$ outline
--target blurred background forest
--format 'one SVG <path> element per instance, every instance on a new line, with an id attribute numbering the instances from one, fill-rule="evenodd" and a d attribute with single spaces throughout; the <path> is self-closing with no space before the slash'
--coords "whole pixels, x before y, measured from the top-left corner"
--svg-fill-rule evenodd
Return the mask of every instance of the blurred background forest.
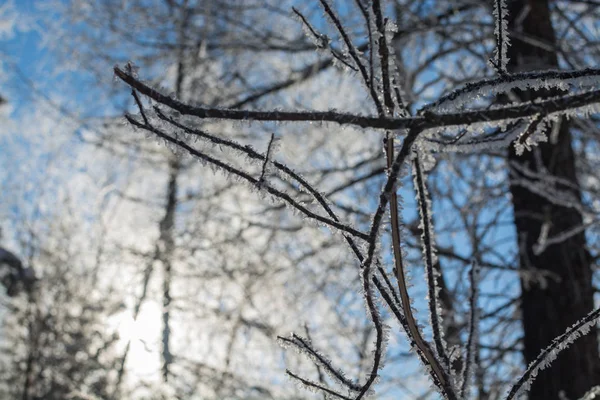
<path id="1" fill-rule="evenodd" d="M 364 309 L 357 263 L 338 234 L 308 223 L 278 203 L 265 200 L 258 191 L 209 168 L 130 127 L 122 115 L 135 110 L 129 91 L 113 77 L 113 66 L 134 62 L 143 78 L 186 102 L 245 109 L 338 110 L 363 114 L 375 113 L 355 68 L 346 61 L 346 49 L 332 41 L 314 42 L 291 7 L 296 6 L 315 28 L 336 39 L 317 1 L 273 0 L 0 0 L 0 250 L 0 279 L 0 399 L 310 399 L 323 397 L 300 389 L 284 376 L 286 367 L 319 378 L 322 372 L 306 359 L 279 347 L 275 337 L 294 331 L 309 337 L 355 377 L 368 370 L 375 332 Z M 482 267 L 480 336 L 477 344 L 474 399 L 499 399 L 532 356 L 592 308 L 598 290 L 600 171 L 598 115 L 549 128 L 569 154 L 551 154 L 562 161 L 544 165 L 546 150 L 528 153 L 535 162 L 498 150 L 439 152 L 427 181 L 433 201 L 441 303 L 449 345 L 465 341 L 468 325 L 468 272 L 473 259 Z M 395 0 L 385 3 L 385 13 L 395 25 L 392 42 L 404 97 L 412 111 L 465 83 L 497 74 L 488 62 L 495 49 L 492 0 Z M 279 142 L 274 158 L 283 159 L 322 190 L 343 219 L 366 231 L 386 172 L 380 136 L 349 127 L 232 123 L 218 124 L 206 120 L 202 128 L 265 150 L 275 129 Z M 598 66 L 600 59 L 600 3 L 594 0 L 513 0 L 510 24 L 512 72 L 546 68 L 579 69 Z M 375 399 L 421 399 L 438 398 L 394 321 L 389 322 L 394 330 Z M 427 304 L 421 256 L 419 222 L 410 176 L 404 177 L 402 187 L 406 253 L 417 316 L 426 321 Z M 566 358 L 546 383 L 562 375 L 565 382 L 585 369 L 593 381 L 600 382 L 596 331 L 574 357 Z M 361 14 L 354 1 L 331 0 L 360 51 L 369 46 Z M 547 21 L 551 31 L 530 31 Z M 389 236 L 383 235 L 382 247 L 389 246 Z"/>

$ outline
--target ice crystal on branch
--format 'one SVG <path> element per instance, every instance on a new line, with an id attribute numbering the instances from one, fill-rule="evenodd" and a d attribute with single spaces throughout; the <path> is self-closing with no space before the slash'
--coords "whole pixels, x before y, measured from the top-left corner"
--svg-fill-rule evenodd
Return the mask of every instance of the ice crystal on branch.
<path id="1" fill-rule="evenodd" d="M 496 44 L 495 57 L 492 62 L 494 67 L 500 74 L 504 74 L 507 72 L 508 54 L 508 47 L 510 44 L 508 33 L 508 24 L 507 13 L 508 15 L 506 0 L 494 0 L 494 5 L 493 14 L 495 21 L 495 28 L 494 32 L 496 39 Z"/>
<path id="2" fill-rule="evenodd" d="M 596 400 L 600 399 L 600 386 L 596 386 L 590 390 L 582 397 L 578 400 Z"/>

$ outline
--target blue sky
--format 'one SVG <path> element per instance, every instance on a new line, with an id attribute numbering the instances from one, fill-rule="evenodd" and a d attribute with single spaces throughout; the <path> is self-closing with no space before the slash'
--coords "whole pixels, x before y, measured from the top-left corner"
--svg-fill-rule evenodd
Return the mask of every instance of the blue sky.
<path id="1" fill-rule="evenodd" d="M 101 93 L 90 75 L 81 68 L 61 65 L 61 60 L 53 51 L 52 46 L 58 46 L 53 36 L 43 37 L 51 28 L 44 26 L 44 18 L 55 18 L 59 16 L 48 16 L 48 10 L 39 9 L 44 3 L 37 0 L 9 0 L 8 6 L 13 6 L 13 13 L 8 13 L 16 19 L 12 37 L 6 38 L 0 37 L 0 53 L 3 63 L 1 63 L 6 80 L 0 83 L 0 91 L 10 104 L 14 117 L 18 117 L 34 99 L 42 101 L 59 111 L 59 113 L 82 124 L 81 117 L 106 116 L 111 103 L 99 104 L 99 100 L 107 95 Z"/>
<path id="2" fill-rule="evenodd" d="M 5 62 L 5 69 L 12 79 L 10 83 L 14 86 L 20 84 L 19 74 L 15 70 L 14 65 L 27 77 L 38 84 L 41 73 L 48 70 L 42 67 L 43 63 L 47 63 L 49 59 L 47 50 L 39 46 L 41 37 L 39 31 L 40 26 L 36 26 L 34 0 L 20 0 L 13 3 L 15 12 L 8 15 L 16 18 L 12 38 L 0 41 L 0 50 Z M 21 91 L 16 91 L 16 93 L 11 93 L 11 102 L 18 101 L 22 101 L 22 96 L 14 97 Z M 10 7 L 11 3 L 6 4 Z"/>

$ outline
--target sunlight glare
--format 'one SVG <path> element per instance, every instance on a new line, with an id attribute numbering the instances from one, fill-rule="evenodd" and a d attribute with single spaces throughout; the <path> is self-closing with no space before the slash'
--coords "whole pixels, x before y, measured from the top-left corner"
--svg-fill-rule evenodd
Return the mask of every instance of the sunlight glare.
<path id="1" fill-rule="evenodd" d="M 157 304 L 149 302 L 142 307 L 136 321 L 130 311 L 120 314 L 116 323 L 116 329 L 120 338 L 120 346 L 124 351 L 128 343 L 130 344 L 127 362 L 128 371 L 133 375 L 142 376 L 146 379 L 151 378 L 155 374 L 158 380 L 160 365 L 160 341 L 161 319 L 161 311 Z"/>

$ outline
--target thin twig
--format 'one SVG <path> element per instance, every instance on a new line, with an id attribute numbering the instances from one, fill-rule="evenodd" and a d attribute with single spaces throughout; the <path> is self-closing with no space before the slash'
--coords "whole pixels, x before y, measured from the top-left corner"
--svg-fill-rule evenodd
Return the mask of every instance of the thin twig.
<path id="1" fill-rule="evenodd" d="M 266 155 L 264 159 L 262 167 L 261 174 L 258 180 L 258 185 L 260 188 L 260 186 L 264 181 L 268 163 L 270 162 L 270 158 L 273 145 L 275 137 L 275 133 L 272 133 L 268 145 Z"/>
<path id="2" fill-rule="evenodd" d="M 325 12 L 329 17 L 340 34 L 346 46 L 351 57 L 354 61 L 361 74 L 364 83 L 368 88 L 371 98 L 374 103 L 379 115 L 383 115 L 383 108 L 379 99 L 374 85 L 370 85 L 371 79 L 368 73 L 358 54 L 358 51 L 352 42 L 336 14 L 330 6 L 327 0 L 319 0 Z"/>
<path id="3" fill-rule="evenodd" d="M 310 389 L 320 390 L 328 394 L 344 400 L 354 400 L 347 396 L 341 394 L 321 385 L 301 377 L 295 374 L 289 370 L 286 370 L 286 374 L 292 378 L 294 378 L 307 387 L 312 388 Z"/>
<path id="4" fill-rule="evenodd" d="M 386 114 L 393 114 L 395 106 L 392 95 L 389 70 L 389 48 L 386 40 L 385 25 L 382 14 L 380 0 L 372 0 L 372 7 L 375 18 L 375 22 L 379 33 L 378 48 L 382 78 L 384 103 L 386 109 Z"/>
<path id="5" fill-rule="evenodd" d="M 451 367 L 445 344 L 443 340 L 443 332 L 441 328 L 441 322 L 439 318 L 438 306 L 438 297 L 437 278 L 434 271 L 434 246 L 433 233 L 431 225 L 431 213 L 426 184 L 418 152 L 415 150 L 413 162 L 415 179 L 415 189 L 417 193 L 417 197 L 422 231 L 421 236 L 421 240 L 425 264 L 425 268 L 428 290 L 428 302 L 433 338 L 437 353 L 441 358 L 447 369 Z"/>
<path id="6" fill-rule="evenodd" d="M 333 366 L 330 360 L 326 359 L 322 354 L 313 348 L 311 343 L 303 338 L 295 334 L 291 334 L 291 338 L 287 338 L 279 336 L 277 338 L 282 342 L 289 345 L 292 345 L 301 351 L 308 353 L 311 358 L 319 365 L 327 370 L 331 376 L 337 380 L 341 384 L 351 390 L 356 391 L 360 391 L 362 387 L 345 377 L 345 374 Z"/>
<path id="7" fill-rule="evenodd" d="M 469 382 L 471 377 L 471 372 L 474 367 L 475 357 L 478 348 L 476 348 L 478 337 L 479 310 L 477 304 L 479 289 L 479 276 L 480 268 L 475 260 L 469 273 L 470 283 L 469 310 L 469 329 L 465 352 L 464 367 L 463 365 L 461 387 L 459 393 L 459 398 L 464 398 L 469 386 Z"/>

